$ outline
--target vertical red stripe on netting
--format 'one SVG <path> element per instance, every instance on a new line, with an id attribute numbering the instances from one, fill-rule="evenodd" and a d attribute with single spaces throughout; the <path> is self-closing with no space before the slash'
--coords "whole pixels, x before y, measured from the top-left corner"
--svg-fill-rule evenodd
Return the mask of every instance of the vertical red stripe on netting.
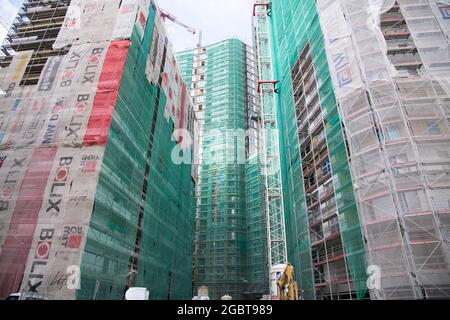
<path id="1" fill-rule="evenodd" d="M 0 253 L 0 298 L 3 298 L 9 294 L 19 290 L 33 240 L 33 238 L 44 194 L 57 149 L 58 148 L 44 148 L 35 150 L 23 180 L 12 216 L 10 225 L 5 242 Z"/>
<path id="2" fill-rule="evenodd" d="M 114 110 L 117 100 L 121 80 L 130 44 L 130 40 L 120 40 L 116 41 L 112 41 L 109 47 L 102 69 L 92 109 L 84 139 L 83 145 L 102 145 L 106 144 Z"/>

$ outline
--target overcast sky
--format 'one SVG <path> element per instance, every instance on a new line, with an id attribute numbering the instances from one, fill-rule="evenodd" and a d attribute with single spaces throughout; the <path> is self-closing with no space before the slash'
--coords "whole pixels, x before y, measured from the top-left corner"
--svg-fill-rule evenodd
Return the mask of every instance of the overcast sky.
<path id="1" fill-rule="evenodd" d="M 203 31 L 203 44 L 209 44 L 231 37 L 236 37 L 251 45 L 251 20 L 252 16 L 253 0 L 157 0 L 157 4 L 163 9 L 178 18 L 179 21 L 192 27 Z M 198 37 L 191 34 L 180 26 L 170 22 L 166 22 L 166 26 L 168 30 L 170 39 L 174 45 L 176 51 L 195 46 L 198 41 Z"/>
<path id="2" fill-rule="evenodd" d="M 7 33 L 7 28 L 6 30 L 5 25 L 6 23 L 8 30 L 12 23 L 19 9 L 19 8 L 23 1 L 21 0 L 0 0 L 0 43 L 2 43 L 4 38 L 5 37 Z"/>
<path id="3" fill-rule="evenodd" d="M 157 4 L 166 11 L 177 17 L 179 21 L 196 29 L 203 30 L 203 44 L 209 44 L 231 37 L 236 37 L 251 45 L 251 21 L 253 0 L 156 0 Z M 198 41 L 198 34 L 194 36 L 183 28 L 169 21 L 165 23 L 170 37 L 176 51 L 195 46 Z M 23 0 L 0 0 L 0 16 L 10 25 L 14 19 Z M 0 44 L 6 34 L 6 30 L 0 23 Z"/>

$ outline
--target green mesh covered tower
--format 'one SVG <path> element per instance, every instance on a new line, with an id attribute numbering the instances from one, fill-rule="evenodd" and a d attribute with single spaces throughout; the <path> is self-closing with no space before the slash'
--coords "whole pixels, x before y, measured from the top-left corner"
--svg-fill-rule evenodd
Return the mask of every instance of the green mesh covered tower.
<path id="1" fill-rule="evenodd" d="M 31 36 L 13 54 L 8 67 L 0 70 L 0 108 L 5 120 L 0 127 L 0 188 L 3 192 L 0 196 L 0 299 L 14 292 L 27 292 L 47 295 L 47 299 L 123 299 L 128 287 L 146 287 L 152 299 L 192 299 L 192 262 L 195 216 L 194 177 L 191 168 L 192 146 L 195 118 L 189 94 L 173 55 L 159 11 L 153 1 L 118 0 L 88 1 L 71 1 L 66 15 L 58 16 L 62 23 L 60 30 L 48 34 L 47 44 L 60 54 L 41 61 Z M 36 19 L 51 19 L 54 10 L 59 10 L 59 2 L 27 1 L 18 18 L 26 12 Z M 34 66 L 38 59 L 44 65 L 41 73 Z"/>
<path id="2" fill-rule="evenodd" d="M 280 151 L 288 258 L 295 268 L 298 285 L 304 299 L 425 299 L 450 297 L 449 220 L 449 117 L 450 75 L 448 30 L 449 6 L 439 1 L 404 0 L 379 2 L 354 0 L 256 0 L 254 11 L 258 54 L 265 56 L 270 52 L 274 69 L 270 76 L 276 84 L 277 108 L 280 133 Z M 260 80 L 269 80 L 266 74 L 260 72 Z M 260 70 L 264 70 L 266 62 L 260 60 Z"/>
<path id="3" fill-rule="evenodd" d="M 266 266 L 264 245 L 265 229 L 261 224 L 260 195 L 260 176 L 258 164 L 257 106 L 256 101 L 255 68 L 252 48 L 236 39 L 230 39 L 207 46 L 178 53 L 178 60 L 184 71 L 184 78 L 191 78 L 191 94 L 200 126 L 200 155 L 199 176 L 197 192 L 197 218 L 194 260 L 194 295 L 199 287 L 208 286 L 210 298 L 217 299 L 226 294 L 231 295 L 233 299 L 260 298 L 267 290 L 267 278 L 262 276 Z"/>
<path id="4" fill-rule="evenodd" d="M 336 105 L 314 1 L 273 1 L 269 4 L 265 1 L 255 1 L 255 27 L 257 39 L 257 53 L 271 51 L 274 65 L 272 79 L 262 79 L 276 81 L 277 116 L 280 145 L 281 173 L 283 184 L 283 199 L 285 215 L 287 253 L 289 262 L 294 266 L 301 295 L 304 299 L 361 298 L 365 295 L 366 274 L 363 239 L 361 233 L 348 163 L 345 141 Z M 264 36 L 268 27 L 269 37 Z"/>

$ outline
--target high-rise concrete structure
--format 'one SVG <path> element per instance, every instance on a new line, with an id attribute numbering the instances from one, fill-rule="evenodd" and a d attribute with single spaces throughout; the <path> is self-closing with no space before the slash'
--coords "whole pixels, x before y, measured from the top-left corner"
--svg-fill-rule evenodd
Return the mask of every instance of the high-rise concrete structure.
<path id="1" fill-rule="evenodd" d="M 195 214 L 194 181 L 189 156 L 195 125 L 195 117 L 188 91 L 182 78 L 159 12 L 153 1 L 119 0 L 73 0 L 67 8 L 68 1 L 25 1 L 2 49 L 7 56 L 3 59 L 0 80 L 0 114 L 2 119 L 0 129 L 0 297 L 19 291 L 43 294 L 49 299 L 123 299 L 126 289 L 135 286 L 148 288 L 151 299 L 192 299 L 192 260 Z"/>
<path id="2" fill-rule="evenodd" d="M 301 298 L 314 300 L 375 299 L 450 299 L 450 3 L 443 0 L 254 0 L 253 16 L 254 46 L 233 38 L 174 54 L 163 25 L 164 17 L 194 32 L 170 14 L 161 12 L 151 0 L 25 0 L 0 51 L 0 298 L 17 291 L 45 294 L 48 299 L 122 299 L 128 287 L 148 287 L 151 299 L 189 299 L 198 292 L 208 292 L 212 300 L 229 294 L 234 299 L 279 298 L 276 280 L 288 263 L 293 264 Z"/>
<path id="3" fill-rule="evenodd" d="M 229 39 L 210 45 L 178 53 L 178 59 L 186 78 L 191 77 L 191 95 L 200 127 L 200 150 L 199 177 L 197 189 L 197 217 L 194 259 L 194 290 L 204 285 L 209 288 L 210 297 L 216 299 L 227 294 L 235 299 L 252 298 L 260 298 L 268 289 L 268 278 L 265 271 L 267 266 L 265 245 L 266 229 L 262 218 L 260 197 L 261 189 L 258 148 L 258 119 L 256 82 L 256 70 L 253 51 L 251 47 L 236 39 Z"/>
<path id="4" fill-rule="evenodd" d="M 16 85 L 24 85 L 37 84 L 41 73 L 48 58 L 52 56 L 63 55 L 67 54 L 69 48 L 53 48 L 53 44 L 65 19 L 66 14 L 70 4 L 70 0 L 50 1 L 25 0 L 22 5 L 1 47 L 0 60 L 0 67 L 5 68 L 11 63 L 14 53 L 32 50 L 32 54 L 21 79 L 21 83 Z"/>
<path id="5" fill-rule="evenodd" d="M 305 299 L 429 299 L 450 297 L 450 251 L 448 242 L 450 223 L 450 86 L 449 5 L 439 1 L 404 0 L 394 1 L 325 0 L 285 1 L 281 0 L 259 1 L 255 2 L 254 16 L 257 54 L 271 52 L 272 74 L 260 75 L 260 80 L 273 80 L 277 106 L 281 164 L 288 259 L 294 265 L 299 286 Z M 260 71 L 268 64 L 260 61 Z"/>

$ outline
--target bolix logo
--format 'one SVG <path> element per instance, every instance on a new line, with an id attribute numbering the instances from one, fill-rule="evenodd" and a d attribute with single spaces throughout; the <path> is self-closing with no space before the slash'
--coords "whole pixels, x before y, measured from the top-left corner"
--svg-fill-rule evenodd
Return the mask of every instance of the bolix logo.
<path id="1" fill-rule="evenodd" d="M 0 213 L 9 209 L 10 203 L 12 199 L 13 193 L 18 185 L 19 181 L 18 177 L 20 173 L 24 170 L 25 165 L 26 157 L 22 157 L 18 158 L 14 158 L 13 163 L 7 174 L 5 178 L 2 182 L 1 196 L 0 203 Z"/>
<path id="2" fill-rule="evenodd" d="M 52 229 L 42 228 L 39 233 L 39 240 L 35 251 L 34 258 L 31 265 L 30 274 L 27 282 L 28 292 L 38 292 L 38 288 L 42 285 L 42 281 L 48 262 L 53 239 L 54 237 L 55 231 L 52 227 Z"/>
<path id="3" fill-rule="evenodd" d="M 62 157 L 59 161 L 59 166 L 56 171 L 50 190 L 50 195 L 48 199 L 48 203 L 46 211 L 50 216 L 57 217 L 60 213 L 61 209 L 60 206 L 62 202 L 65 191 L 65 189 L 68 179 L 70 168 L 73 161 L 73 157 Z"/>

